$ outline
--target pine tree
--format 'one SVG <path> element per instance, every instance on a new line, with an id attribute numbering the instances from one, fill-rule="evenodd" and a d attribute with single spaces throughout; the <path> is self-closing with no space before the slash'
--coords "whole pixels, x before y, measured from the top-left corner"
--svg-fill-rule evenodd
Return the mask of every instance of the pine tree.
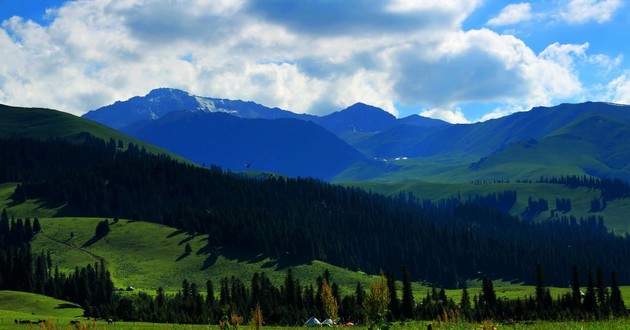
<path id="1" fill-rule="evenodd" d="M 545 299 L 545 288 L 542 267 L 540 264 L 537 264 L 536 269 L 536 286 L 535 293 L 537 309 L 540 313 L 545 307 L 544 301 Z"/>
<path id="2" fill-rule="evenodd" d="M 411 283 L 411 277 L 408 268 L 404 265 L 402 269 L 403 279 L 403 294 L 401 306 L 401 311 L 404 318 L 409 319 L 413 319 L 414 300 L 412 288 Z"/>
<path id="3" fill-rule="evenodd" d="M 585 295 L 583 301 L 582 305 L 585 312 L 592 314 L 595 312 L 597 306 L 595 289 L 595 285 L 591 269 L 590 268 L 588 272 L 587 285 L 587 290 Z"/>
<path id="4" fill-rule="evenodd" d="M 399 314 L 399 302 L 397 296 L 396 284 L 395 279 L 393 274 L 390 270 L 387 274 L 387 283 L 390 296 L 389 299 L 389 305 L 388 307 L 391 314 L 390 315 L 391 318 L 394 319 L 398 318 Z"/>
<path id="5" fill-rule="evenodd" d="M 213 284 L 211 280 L 207 280 L 206 283 L 206 304 L 208 308 L 213 308 L 214 306 L 214 301 L 215 301 Z"/>
<path id="6" fill-rule="evenodd" d="M 572 306 L 574 309 L 578 309 L 581 305 L 581 303 L 582 293 L 580 289 L 580 285 L 578 267 L 575 265 L 573 265 L 572 270 L 572 285 L 571 283 L 572 291 L 571 296 Z"/>
<path id="7" fill-rule="evenodd" d="M 607 288 L 605 283 L 604 274 L 602 267 L 598 266 L 597 270 L 596 279 L 596 289 L 597 299 L 598 311 L 604 316 L 608 315 L 609 311 L 609 296 Z"/>
<path id="8" fill-rule="evenodd" d="M 460 302 L 460 309 L 462 317 L 466 320 L 470 320 L 472 319 L 471 306 L 470 298 L 466 283 L 464 280 L 463 284 L 461 301 Z"/>
<path id="9" fill-rule="evenodd" d="M 611 272 L 611 287 L 610 302 L 610 306 L 612 311 L 615 316 L 622 316 L 626 314 L 626 310 L 624 301 L 619 288 L 616 272 Z"/>

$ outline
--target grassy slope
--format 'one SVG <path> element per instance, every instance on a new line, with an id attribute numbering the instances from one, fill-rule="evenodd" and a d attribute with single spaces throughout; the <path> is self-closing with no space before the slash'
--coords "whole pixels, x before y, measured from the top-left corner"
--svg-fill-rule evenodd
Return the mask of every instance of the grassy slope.
<path id="1" fill-rule="evenodd" d="M 60 318 L 70 318 L 81 317 L 84 310 L 75 304 L 41 295 L 29 293 L 12 291 L 0 291 L 0 318 L 11 320 L 16 319 L 32 320 L 45 319 L 49 317 Z"/>
<path id="2" fill-rule="evenodd" d="M 329 269 L 333 278 L 343 287 L 351 290 L 358 280 L 366 284 L 372 279 L 365 274 L 353 272 L 318 261 L 304 264 L 287 257 L 280 260 L 273 260 L 232 250 L 206 251 L 207 236 L 192 236 L 168 227 L 151 223 L 122 220 L 114 224 L 110 224 L 111 232 L 104 238 L 92 244 L 87 243 L 93 236 L 99 218 L 40 218 L 42 233 L 37 235 L 32 244 L 34 251 L 51 250 L 53 259 L 59 266 L 61 271 L 71 271 L 75 265 L 83 265 L 95 262 L 103 258 L 109 267 L 116 285 L 122 287 L 131 285 L 139 289 L 154 292 L 159 285 L 170 291 L 177 291 L 180 287 L 183 279 L 187 278 L 204 289 L 206 280 L 211 278 L 218 290 L 218 280 L 223 277 L 236 276 L 248 283 L 254 272 L 265 272 L 277 286 L 284 280 L 285 269 L 293 267 L 295 275 L 305 283 L 315 283 L 316 277 L 322 274 L 325 269 Z M 187 242 L 192 246 L 193 253 L 186 255 L 183 248 Z M 70 238 L 71 231 L 75 237 Z"/>
<path id="3" fill-rule="evenodd" d="M 569 216 L 584 217 L 590 215 L 600 215 L 604 217 L 606 226 L 618 233 L 630 233 L 630 222 L 626 215 L 630 213 L 630 204 L 627 199 L 611 201 L 604 211 L 593 213 L 589 213 L 591 200 L 595 197 L 599 197 L 599 191 L 592 191 L 585 188 L 570 189 L 561 185 L 534 183 L 488 183 L 478 184 L 468 183 L 454 184 L 417 182 L 397 183 L 385 183 L 363 182 L 359 183 L 349 183 L 345 185 L 360 186 L 369 190 L 387 195 L 397 195 L 400 191 L 411 192 L 416 196 L 423 199 L 439 200 L 459 195 L 464 200 L 470 196 L 487 194 L 509 190 L 517 191 L 518 201 L 511 211 L 513 215 L 521 215 L 527 206 L 528 198 L 537 199 L 542 198 L 547 200 L 551 210 L 555 208 L 555 198 L 567 198 L 571 200 L 573 210 L 565 215 Z M 542 220 L 550 217 L 552 211 L 545 211 L 536 218 Z"/>
<path id="4" fill-rule="evenodd" d="M 125 148 L 130 142 L 144 148 L 148 151 L 157 154 L 167 154 L 172 157 L 180 160 L 184 160 L 183 158 L 158 147 L 125 135 L 116 130 L 110 128 L 98 123 L 66 113 L 50 109 L 36 108 L 27 108 L 13 107 L 0 104 L 0 138 L 7 137 L 28 137 L 41 139 L 45 139 L 51 137 L 63 138 L 73 142 L 80 142 L 79 134 L 83 132 L 87 132 L 96 137 L 107 141 L 111 138 L 123 141 Z"/>
<path id="5" fill-rule="evenodd" d="M 352 293 L 357 282 L 361 282 L 366 289 L 376 276 L 344 269 L 319 261 L 301 263 L 288 257 L 278 260 L 273 260 L 259 256 L 249 255 L 232 250 L 223 250 L 212 252 L 204 251 L 206 236 L 192 236 L 161 225 L 137 221 L 122 220 L 109 226 L 112 230 L 106 237 L 89 246 L 85 246 L 92 236 L 99 218 L 51 218 L 40 220 L 42 225 L 42 233 L 38 234 L 32 244 L 34 251 L 48 250 L 52 251 L 52 257 L 62 271 L 71 271 L 75 266 L 95 262 L 103 258 L 111 271 L 116 286 L 123 287 L 129 285 L 152 294 L 158 286 L 163 286 L 168 292 L 177 292 L 184 277 L 198 285 L 205 292 L 205 280 L 212 279 L 217 293 L 219 278 L 236 276 L 248 284 L 254 272 L 265 272 L 276 286 L 281 285 L 288 267 L 293 267 L 295 276 L 304 284 L 315 284 L 318 276 L 328 269 L 334 281 L 340 285 L 343 295 Z M 495 286 L 498 296 L 508 298 L 525 297 L 534 294 L 535 287 L 495 281 Z M 419 283 L 414 283 L 413 287 L 416 300 L 420 301 L 430 289 Z M 480 285 L 475 281 L 469 282 L 471 296 L 479 293 Z M 461 298 L 461 290 L 447 290 L 447 295 L 457 301 Z M 553 296 L 568 292 L 569 288 L 550 288 Z M 184 252 L 184 245 L 189 242 L 194 252 L 186 256 Z M 630 287 L 624 290 L 626 301 L 630 302 Z M 70 239 L 70 232 L 74 232 L 74 237 Z"/>

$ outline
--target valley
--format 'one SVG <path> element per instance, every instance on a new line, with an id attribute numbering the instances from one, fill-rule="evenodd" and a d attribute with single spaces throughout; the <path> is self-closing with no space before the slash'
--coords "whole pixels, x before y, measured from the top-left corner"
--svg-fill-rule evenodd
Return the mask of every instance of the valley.
<path id="1" fill-rule="evenodd" d="M 493 279 L 493 293 L 507 305 L 542 297 L 533 271 L 537 263 L 545 269 L 545 289 L 556 309 L 574 293 L 569 285 L 571 266 L 579 264 L 582 287 L 595 268 L 601 281 L 610 270 L 621 285 L 617 302 L 630 300 L 630 270 L 620 257 L 628 248 L 628 186 L 625 181 L 626 170 L 623 143 L 629 120 L 618 107 L 604 104 L 565 105 L 554 108 L 539 108 L 481 124 L 455 125 L 416 116 L 399 120 L 377 108 L 360 103 L 325 117 L 299 115 L 246 102 L 193 97 L 182 91 L 157 90 L 150 93 L 160 109 L 181 109 L 164 113 L 147 107 L 152 119 L 130 122 L 120 132 L 80 118 L 40 109 L 1 108 L 13 117 L 0 126 L 2 138 L 0 206 L 13 219 L 37 219 L 39 229 L 30 243 L 31 251 L 46 251 L 57 272 L 76 275 L 78 267 L 107 268 L 113 288 L 134 287 L 134 292 L 119 293 L 113 306 L 130 300 L 140 308 L 140 299 L 155 299 L 165 294 L 173 304 L 181 304 L 182 283 L 194 283 L 199 289 L 214 283 L 213 298 L 226 303 L 240 285 L 253 288 L 262 277 L 274 294 L 285 294 L 288 272 L 301 283 L 298 297 L 309 297 L 308 287 L 321 289 L 322 276 L 332 283 L 344 317 L 357 318 L 357 287 L 368 288 L 379 281 L 379 271 L 385 271 L 401 305 L 407 283 L 417 303 L 412 313 L 424 319 L 442 310 L 459 308 L 464 285 L 473 297 L 487 297 L 486 280 Z M 180 322 L 199 322 L 220 312 L 221 305 L 213 305 L 210 314 L 186 312 Z M 230 303 L 233 309 L 244 314 L 254 298 Z M 286 309 L 280 307 L 271 320 L 277 324 L 289 319 Z M 84 309 L 85 313 L 111 313 L 104 304 Z M 309 305 L 293 316 L 299 320 L 319 306 Z M 125 101 L 101 111 L 125 111 Z M 145 99 L 137 96 L 131 104 L 142 109 Z M 94 229 L 106 222 L 106 233 L 94 235 Z M 166 313 L 150 317 L 162 321 L 173 317 Z M 206 107 L 189 111 L 192 100 Z M 12 219 L 4 230 L 19 231 Z M 41 124 L 22 126 L 35 117 Z M 476 318 L 487 312 L 475 306 Z M 228 282 L 232 291 L 218 293 Z M 450 299 L 437 298 L 439 290 Z M 512 306 L 500 313 L 515 313 Z M 122 314 L 122 319 L 133 319 L 132 314 Z"/>

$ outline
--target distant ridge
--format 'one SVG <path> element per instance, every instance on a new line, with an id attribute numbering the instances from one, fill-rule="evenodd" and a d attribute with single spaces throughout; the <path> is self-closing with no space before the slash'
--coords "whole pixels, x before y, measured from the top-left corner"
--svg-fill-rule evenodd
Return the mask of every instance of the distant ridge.
<path id="1" fill-rule="evenodd" d="M 58 138 L 62 138 L 72 142 L 84 142 L 86 133 L 94 137 L 108 141 L 111 139 L 122 142 L 125 149 L 129 143 L 137 144 L 140 148 L 144 147 L 146 150 L 156 154 L 167 154 L 173 157 L 182 160 L 178 156 L 163 149 L 126 135 L 118 131 L 98 123 L 72 115 L 68 113 L 51 109 L 39 108 L 30 108 L 16 107 L 0 104 L 0 137 L 5 138 L 22 137 L 38 139 Z"/>
<path id="2" fill-rule="evenodd" d="M 181 90 L 169 88 L 159 88 L 151 91 L 146 96 L 136 96 L 124 101 L 118 101 L 112 104 L 87 112 L 83 117 L 106 125 L 113 128 L 119 129 L 142 120 L 153 120 L 158 119 L 171 112 L 183 111 L 194 112 L 221 112 L 244 118 L 262 118 L 267 119 L 290 118 L 310 119 L 314 116 L 297 114 L 277 108 L 269 108 L 250 101 L 233 100 L 196 96 Z"/>
<path id="3" fill-rule="evenodd" d="M 245 119 L 223 113 L 189 112 L 172 112 L 158 119 L 139 122 L 122 129 L 125 133 L 177 153 L 199 164 L 218 165 L 225 169 L 237 171 L 250 170 L 273 172 L 291 176 L 309 176 L 325 179 L 330 179 L 347 168 L 358 162 L 369 162 L 367 158 L 333 134 L 312 122 L 288 118 L 274 119 Z"/>

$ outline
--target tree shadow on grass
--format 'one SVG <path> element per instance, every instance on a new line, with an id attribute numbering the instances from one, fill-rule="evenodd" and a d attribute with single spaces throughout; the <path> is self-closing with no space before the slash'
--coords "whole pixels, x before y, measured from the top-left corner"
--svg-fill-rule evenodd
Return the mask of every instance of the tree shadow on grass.
<path id="1" fill-rule="evenodd" d="M 288 255 L 282 256 L 278 258 L 263 254 L 259 254 L 233 249 L 222 249 L 221 253 L 227 260 L 235 260 L 239 262 L 244 262 L 250 264 L 259 263 L 269 259 L 261 265 L 262 268 L 275 268 L 278 270 L 282 270 L 311 262 L 302 258 L 295 257 Z"/>
<path id="2" fill-rule="evenodd" d="M 80 306 L 73 304 L 67 303 L 63 303 L 58 305 L 53 309 L 70 309 L 81 308 Z"/>
<path id="3" fill-rule="evenodd" d="M 168 235 L 167 238 L 171 238 L 184 233 L 186 232 L 182 230 L 175 230 L 175 231 Z"/>
<path id="4" fill-rule="evenodd" d="M 85 248 L 92 246 L 99 241 L 103 238 L 105 237 L 105 235 L 97 236 L 96 235 L 91 238 L 91 239 L 87 241 L 80 247 Z"/>
<path id="5" fill-rule="evenodd" d="M 204 264 L 202 265 L 201 270 L 205 270 L 209 268 L 215 264 L 218 258 L 218 254 L 216 253 L 212 253 L 204 260 Z"/>
<path id="6" fill-rule="evenodd" d="M 193 237 L 195 236 L 189 236 L 179 241 L 178 245 L 181 245 L 187 243 L 195 238 Z"/>
<path id="7" fill-rule="evenodd" d="M 185 252 L 177 258 L 176 261 L 177 262 L 185 258 L 191 254 L 187 252 Z"/>

